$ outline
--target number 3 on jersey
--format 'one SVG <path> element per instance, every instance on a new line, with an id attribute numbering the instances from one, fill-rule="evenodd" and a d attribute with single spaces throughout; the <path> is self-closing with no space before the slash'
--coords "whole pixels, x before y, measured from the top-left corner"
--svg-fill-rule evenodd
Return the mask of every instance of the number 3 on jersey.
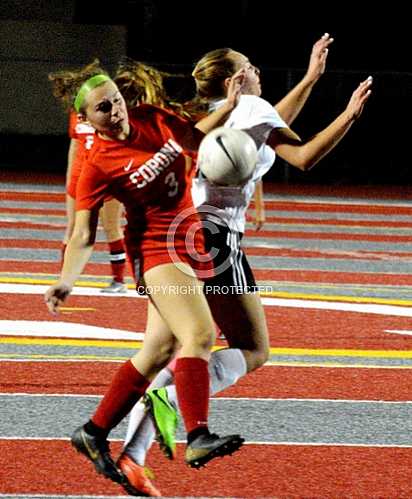
<path id="1" fill-rule="evenodd" d="M 168 185 L 170 189 L 168 192 L 168 197 L 174 197 L 178 192 L 178 182 L 176 179 L 175 173 L 173 172 L 169 172 L 166 176 L 164 181 L 166 185 Z"/>

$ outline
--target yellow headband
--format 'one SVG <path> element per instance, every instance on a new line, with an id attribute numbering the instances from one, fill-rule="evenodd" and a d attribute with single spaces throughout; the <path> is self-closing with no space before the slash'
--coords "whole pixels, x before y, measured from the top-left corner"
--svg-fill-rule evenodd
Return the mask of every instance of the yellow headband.
<path id="1" fill-rule="evenodd" d="M 83 103 L 85 97 L 91 90 L 105 82 L 112 79 L 108 76 L 103 74 L 99 74 L 90 78 L 82 84 L 75 98 L 74 103 L 74 109 L 79 112 Z"/>

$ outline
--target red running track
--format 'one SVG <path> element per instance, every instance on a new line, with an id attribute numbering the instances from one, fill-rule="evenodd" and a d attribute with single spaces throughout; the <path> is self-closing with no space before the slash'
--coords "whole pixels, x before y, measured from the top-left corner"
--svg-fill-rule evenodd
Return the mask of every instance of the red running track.
<path id="1" fill-rule="evenodd" d="M 410 400 L 410 388 L 412 384 L 412 369 L 346 368 L 312 367 L 266 366 L 243 378 L 235 385 L 224 391 L 220 396 L 235 398 L 262 398 L 285 399 L 289 398 L 306 399 L 407 401 Z M 91 362 L 25 362 L 1 361 L 0 366 L 1 393 L 25 393 L 103 395 L 119 365 L 118 363 Z"/>
<path id="2" fill-rule="evenodd" d="M 382 448 L 288 445 L 247 445 L 233 456 L 213 461 L 203 470 L 191 470 L 183 464 L 183 446 L 179 444 L 177 460 L 167 463 L 155 445 L 146 463 L 156 472 L 156 483 L 164 495 L 178 497 L 196 497 L 255 498 L 259 497 L 282 498 L 408 498 L 412 497 L 412 483 L 409 476 L 412 465 L 412 449 L 398 448 Z M 90 463 L 83 456 L 76 454 L 67 441 L 2 440 L 0 446 L 1 493 L 6 494 L 24 494 L 111 495 L 122 495 L 122 489 L 117 485 L 96 475 Z M 112 445 L 114 456 L 121 450 L 117 443 Z M 8 458 L 8 456 L 18 456 L 18 462 Z"/>

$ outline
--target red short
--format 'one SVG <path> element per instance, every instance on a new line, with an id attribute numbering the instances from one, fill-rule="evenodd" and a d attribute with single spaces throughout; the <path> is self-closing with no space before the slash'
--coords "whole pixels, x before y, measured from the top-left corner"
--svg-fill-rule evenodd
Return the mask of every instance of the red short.
<path id="1" fill-rule="evenodd" d="M 125 234 L 125 243 L 130 264 L 137 284 L 148 270 L 157 266 L 168 263 L 185 263 L 192 267 L 200 279 L 213 276 L 213 263 L 205 249 L 202 225 L 195 208 L 191 207 L 186 210 L 189 214 L 185 216 L 185 211 L 176 217 L 175 213 L 156 211 L 155 221 L 151 221 L 149 216 L 145 221 L 146 226 L 143 232 L 141 228 L 141 224 L 135 228 L 129 223 L 126 227 Z"/>

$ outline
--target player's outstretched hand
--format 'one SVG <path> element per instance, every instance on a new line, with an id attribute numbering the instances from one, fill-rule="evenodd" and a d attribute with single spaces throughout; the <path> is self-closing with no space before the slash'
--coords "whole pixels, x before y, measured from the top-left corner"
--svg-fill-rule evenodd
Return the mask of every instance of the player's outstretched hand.
<path id="1" fill-rule="evenodd" d="M 335 40 L 328 34 L 330 33 L 326 33 L 313 45 L 311 53 L 307 72 L 306 73 L 306 77 L 313 81 L 317 81 L 320 77 L 325 71 L 326 66 L 326 62 L 328 54 L 328 47 Z"/>
<path id="2" fill-rule="evenodd" d="M 366 80 L 362 81 L 353 93 L 350 99 L 345 111 L 348 115 L 350 120 L 355 120 L 359 118 L 361 114 L 366 103 L 370 96 L 372 91 L 371 89 L 373 81 L 373 79 L 370 75 Z"/>

